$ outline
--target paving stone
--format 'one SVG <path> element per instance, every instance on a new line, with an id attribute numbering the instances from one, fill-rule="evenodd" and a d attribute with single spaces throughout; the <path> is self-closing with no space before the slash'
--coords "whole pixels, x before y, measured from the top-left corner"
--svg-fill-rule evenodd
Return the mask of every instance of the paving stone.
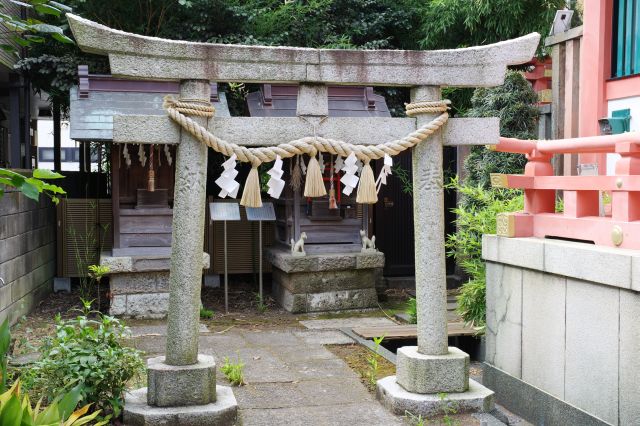
<path id="1" fill-rule="evenodd" d="M 341 344 L 349 344 L 354 343 L 354 340 L 340 331 L 334 330 L 307 330 L 303 331 L 294 331 L 294 335 L 303 339 L 308 344 L 318 345 Z"/>
<path id="2" fill-rule="evenodd" d="M 362 327 L 395 325 L 396 323 L 387 318 L 379 317 L 366 317 L 362 318 L 341 318 L 321 320 L 311 320 L 299 321 L 302 325 L 309 329 L 329 329 L 352 328 Z"/>
<path id="3" fill-rule="evenodd" d="M 234 333 L 230 333 L 210 335 L 201 335 L 199 339 L 199 349 L 201 353 L 207 353 L 218 354 L 222 353 L 228 355 L 232 355 L 237 351 L 248 347 L 249 343 L 244 338 L 242 334 L 236 332 Z"/>
<path id="4" fill-rule="evenodd" d="M 242 334 L 249 344 L 257 346 L 281 346 L 300 345 L 301 341 L 293 332 L 293 330 L 288 330 L 284 331 L 244 331 Z"/>
<path id="5" fill-rule="evenodd" d="M 326 359 L 330 359 L 335 358 L 335 355 L 328 350 L 323 346 L 319 345 L 307 345 L 302 348 L 297 346 L 290 346 L 274 347 L 270 348 L 270 351 L 281 360 L 285 362 L 298 362 L 307 360 Z"/>
<path id="6" fill-rule="evenodd" d="M 305 425 L 328 426 L 361 426 L 382 425 L 389 426 L 405 424 L 402 420 L 383 409 L 379 404 L 372 402 L 350 404 L 326 407 L 327 406 L 306 406 L 276 409 L 241 409 L 239 415 L 243 426 L 278 426 Z"/>
<path id="7" fill-rule="evenodd" d="M 273 408 L 296 407 L 308 405 L 329 405 L 361 402 L 368 401 L 371 397 L 362 384 L 359 379 L 352 379 L 338 378 L 323 380 L 302 381 L 295 383 L 274 383 L 252 384 L 237 388 L 235 392 L 239 405 L 244 408 Z"/>
<path id="8" fill-rule="evenodd" d="M 344 378 L 348 378 L 359 379 L 359 376 L 351 369 L 347 365 L 342 359 L 323 359 L 321 360 L 313 360 L 301 361 L 287 364 L 288 369 L 292 371 L 293 375 L 299 380 L 328 379 L 335 378 L 339 379 Z"/>

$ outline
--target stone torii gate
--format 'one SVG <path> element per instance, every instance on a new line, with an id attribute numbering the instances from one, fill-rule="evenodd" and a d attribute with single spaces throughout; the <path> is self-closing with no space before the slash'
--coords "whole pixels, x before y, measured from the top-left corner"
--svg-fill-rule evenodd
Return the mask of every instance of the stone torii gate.
<path id="1" fill-rule="evenodd" d="M 79 46 L 84 51 L 108 56 L 113 76 L 139 79 L 180 81 L 180 98 L 185 99 L 209 99 L 210 82 L 267 82 L 300 84 L 296 118 L 215 117 L 211 119 L 191 117 L 219 138 L 247 146 L 271 146 L 311 135 L 313 124 L 318 135 L 357 144 L 377 144 L 403 137 L 437 115 L 424 113 L 416 118 L 328 118 L 327 85 L 411 86 L 411 102 L 440 100 L 442 86 L 469 87 L 488 87 L 502 84 L 507 66 L 525 63 L 533 57 L 539 40 L 538 33 L 487 46 L 435 51 L 339 50 L 211 44 L 168 40 L 124 33 L 68 13 L 70 25 Z M 181 129 L 166 116 L 114 116 L 113 141 L 117 143 L 179 144 L 177 150 L 166 357 L 150 359 L 148 365 L 148 387 L 127 396 L 124 421 L 128 424 L 156 424 L 168 421 L 181 424 L 230 424 L 235 420 L 236 402 L 230 389 L 216 385 L 214 358 L 198 354 L 198 334 L 204 221 L 205 217 L 206 146 Z M 438 392 L 448 392 L 450 399 L 458 400 L 462 409 L 489 410 L 493 405 L 492 392 L 468 379 L 469 356 L 456 348 L 448 347 L 446 300 L 442 146 L 496 144 L 499 136 L 498 118 L 459 118 L 449 120 L 445 127 L 413 149 L 416 286 L 418 305 L 418 347 L 403 347 L 398 351 L 397 375 L 378 381 L 378 395 L 389 408 L 398 413 L 430 414 L 439 403 Z"/>

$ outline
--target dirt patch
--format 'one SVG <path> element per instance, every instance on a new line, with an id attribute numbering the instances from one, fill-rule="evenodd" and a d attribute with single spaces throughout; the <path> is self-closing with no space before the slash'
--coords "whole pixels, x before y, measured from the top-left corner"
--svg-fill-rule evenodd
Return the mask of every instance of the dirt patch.
<path id="1" fill-rule="evenodd" d="M 375 383 L 371 383 L 371 375 L 372 369 L 370 365 L 369 360 L 376 356 L 373 352 L 364 346 L 357 344 L 350 344 L 346 345 L 326 345 L 327 349 L 345 361 L 360 377 L 362 382 L 373 395 L 376 391 Z M 378 363 L 378 367 L 376 380 L 389 376 L 395 375 L 396 370 L 395 365 L 379 355 L 377 357 Z"/>
<path id="2" fill-rule="evenodd" d="M 53 334 L 55 330 L 55 318 L 57 314 L 62 318 L 71 318 L 80 314 L 80 310 L 82 306 L 79 293 L 76 288 L 71 294 L 63 293 L 52 293 L 38 304 L 31 313 L 23 317 L 12 327 L 11 331 L 12 339 L 10 352 L 14 357 L 30 353 L 36 352 L 42 344 L 45 337 Z"/>

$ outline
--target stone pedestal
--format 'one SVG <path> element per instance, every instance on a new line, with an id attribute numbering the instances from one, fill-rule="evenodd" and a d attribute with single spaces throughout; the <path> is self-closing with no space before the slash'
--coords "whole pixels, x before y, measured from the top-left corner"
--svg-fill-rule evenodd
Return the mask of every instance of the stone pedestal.
<path id="1" fill-rule="evenodd" d="M 421 415 L 428 418 L 433 416 L 442 414 L 443 405 L 448 404 L 455 406 L 458 413 L 473 412 L 491 412 L 494 408 L 494 392 L 474 381 L 469 379 L 468 391 L 461 393 L 448 393 L 444 395 L 439 393 L 421 394 L 408 391 L 398 384 L 396 376 L 389 376 L 377 381 L 377 397 L 386 408 L 398 415 L 404 415 L 408 412 L 416 416 Z"/>
<path id="2" fill-rule="evenodd" d="M 469 355 L 454 347 L 450 347 L 447 355 L 426 355 L 419 353 L 416 346 L 400 347 L 397 352 L 397 383 L 410 392 L 422 394 L 434 394 L 442 392 L 450 393 L 455 392 L 459 393 L 467 391 L 469 387 Z"/>
<path id="3" fill-rule="evenodd" d="M 168 407 L 192 405 L 203 405 L 216 402 L 216 365 L 213 357 L 199 354 L 197 364 L 185 366 L 173 366 L 165 363 L 165 357 L 150 358 L 147 363 L 148 369 L 148 388 L 147 401 L 150 406 Z"/>
<path id="4" fill-rule="evenodd" d="M 109 314 L 115 316 L 147 319 L 162 318 L 167 317 L 169 300 L 169 279 L 170 257 L 168 251 L 167 254 L 126 256 L 113 256 L 108 253 L 101 254 L 100 264 L 109 267 L 109 282 L 111 297 Z M 208 253 L 202 253 L 203 270 L 209 267 L 210 259 Z"/>
<path id="5" fill-rule="evenodd" d="M 377 306 L 376 284 L 382 280 L 382 269 L 384 265 L 384 254 L 378 252 L 366 253 L 321 254 L 301 256 L 294 256 L 287 249 L 273 248 L 268 251 L 268 259 L 272 264 L 272 292 L 275 299 L 288 311 L 294 313 L 318 312 L 372 308 Z"/>
<path id="6" fill-rule="evenodd" d="M 131 426 L 169 425 L 192 426 L 226 426 L 235 424 L 237 413 L 237 402 L 230 387 L 217 386 L 215 393 L 217 397 L 216 402 L 203 405 L 188 405 L 176 407 L 159 407 L 147 405 L 147 387 L 125 394 L 124 425 Z"/>

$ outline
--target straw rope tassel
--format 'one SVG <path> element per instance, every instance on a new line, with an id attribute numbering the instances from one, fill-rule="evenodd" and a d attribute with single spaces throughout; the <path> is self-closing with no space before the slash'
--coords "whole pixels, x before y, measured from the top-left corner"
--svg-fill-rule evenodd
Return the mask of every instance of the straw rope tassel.
<path id="1" fill-rule="evenodd" d="M 370 164 L 370 160 L 366 160 L 365 164 L 363 167 L 361 174 L 357 192 L 356 202 L 362 204 L 373 204 L 377 202 L 377 194 L 374 174 Z"/>
<path id="2" fill-rule="evenodd" d="M 298 191 L 302 184 L 302 174 L 300 162 L 302 161 L 300 155 L 297 155 L 295 165 L 291 173 L 290 186 L 294 191 Z"/>
<path id="3" fill-rule="evenodd" d="M 316 153 L 313 153 L 310 158 L 309 162 L 307 166 L 307 170 L 304 193 L 304 197 L 319 197 L 327 195 L 322 175 L 318 161 L 316 157 Z"/>
<path id="4" fill-rule="evenodd" d="M 242 206 L 255 208 L 262 207 L 259 176 L 258 169 L 258 165 L 253 165 L 245 182 L 242 197 L 240 203 Z"/>

